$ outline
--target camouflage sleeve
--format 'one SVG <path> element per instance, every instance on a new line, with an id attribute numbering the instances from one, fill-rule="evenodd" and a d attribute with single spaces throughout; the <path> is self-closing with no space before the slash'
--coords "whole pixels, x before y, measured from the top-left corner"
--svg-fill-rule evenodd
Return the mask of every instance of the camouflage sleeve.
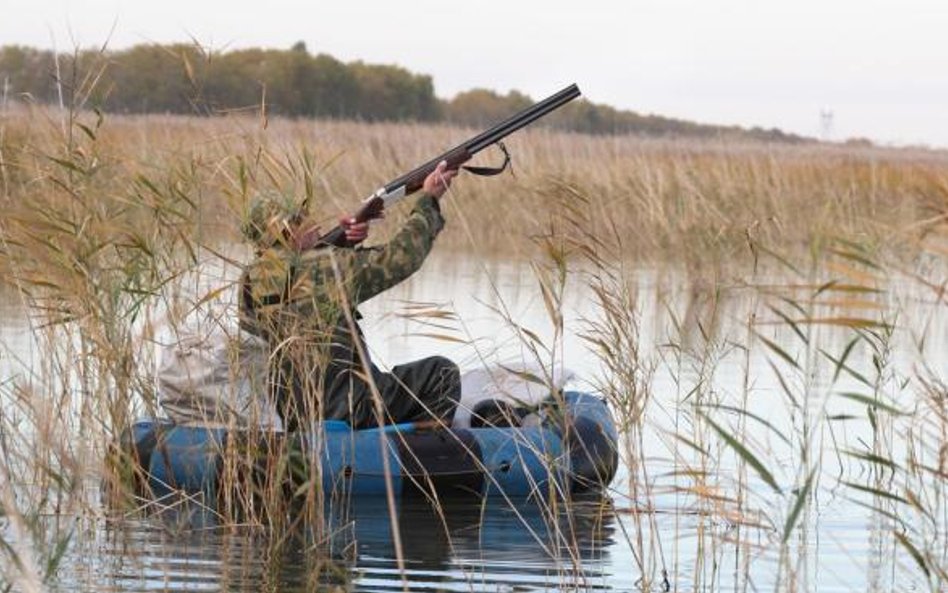
<path id="1" fill-rule="evenodd" d="M 425 193 L 417 201 L 407 221 L 397 234 L 385 245 L 373 248 L 356 250 L 353 265 L 353 294 L 355 303 L 361 303 L 397 284 L 419 269 L 432 247 L 435 238 L 445 224 L 437 200 Z"/>

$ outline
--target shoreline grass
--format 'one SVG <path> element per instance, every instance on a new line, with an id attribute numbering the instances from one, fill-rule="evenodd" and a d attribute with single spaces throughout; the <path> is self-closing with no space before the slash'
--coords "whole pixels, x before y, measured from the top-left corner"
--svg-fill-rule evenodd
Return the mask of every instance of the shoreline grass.
<path id="1" fill-rule="evenodd" d="M 654 261 L 684 260 L 701 265 L 720 259 L 756 257 L 754 242 L 782 252 L 800 252 L 822 237 L 844 238 L 895 251 L 911 249 L 948 227 L 948 152 L 913 149 L 861 148 L 833 145 L 787 145 L 593 136 L 527 129 L 510 138 L 514 174 L 484 179 L 464 175 L 445 204 L 449 221 L 467 232 L 448 232 L 439 237 L 439 248 L 461 251 L 476 251 L 528 258 L 536 254 L 530 237 L 541 235 L 570 208 L 585 208 L 586 232 L 594 236 L 609 233 L 622 238 L 620 257 Z M 241 241 L 237 231 L 248 194 L 269 187 L 310 196 L 329 229 L 340 214 L 353 211 L 361 200 L 381 184 L 454 145 L 476 131 L 443 126 L 272 119 L 243 116 L 208 118 L 173 116 L 105 116 L 106 126 L 95 113 L 75 113 L 71 129 L 61 129 L 62 112 L 36 106 L 0 114 L 0 184 L 4 206 L 15 212 L 37 198 L 32 192 L 57 166 L 48 159 L 69 159 L 60 142 L 74 142 L 73 150 L 92 150 L 82 165 L 94 169 L 101 193 L 129 192 L 122 184 L 178 172 L 176 182 L 194 201 L 193 237 L 201 241 Z M 163 210 L 145 202 L 126 214 L 138 229 Z M 397 224 L 383 224 L 378 231 L 380 239 Z M 95 129 L 97 136 L 91 144 L 83 131 Z"/>

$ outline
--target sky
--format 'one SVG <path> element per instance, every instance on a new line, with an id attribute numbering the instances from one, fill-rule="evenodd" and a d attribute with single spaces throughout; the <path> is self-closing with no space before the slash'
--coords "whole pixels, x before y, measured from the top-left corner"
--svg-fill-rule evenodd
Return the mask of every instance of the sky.
<path id="1" fill-rule="evenodd" d="M 302 40 L 311 53 L 326 53 L 345 61 L 395 64 L 433 77 L 436 95 L 446 98 L 477 86 L 504 92 L 515 88 L 538 100 L 575 81 L 589 100 L 619 108 L 707 123 L 767 127 L 836 141 L 861 136 L 883 144 L 948 146 L 948 0 L 479 0 L 471 2 L 420 0 L 269 0 L 262 2 L 203 0 L 130 1 L 126 0 L 0 0 L 0 45 L 18 44 L 62 50 L 106 44 L 116 50 L 139 43 L 195 41 L 216 51 L 249 47 L 287 48 Z"/>

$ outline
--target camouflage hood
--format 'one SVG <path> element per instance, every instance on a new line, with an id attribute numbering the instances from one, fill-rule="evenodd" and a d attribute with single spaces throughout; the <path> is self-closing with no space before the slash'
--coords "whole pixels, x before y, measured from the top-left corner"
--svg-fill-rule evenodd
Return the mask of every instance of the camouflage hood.
<path id="1" fill-rule="evenodd" d="M 302 200 L 292 196 L 278 192 L 265 192 L 254 198 L 251 202 L 241 230 L 244 236 L 253 243 L 259 246 L 269 246 L 278 242 L 283 236 L 290 224 L 300 220 L 307 213 Z"/>

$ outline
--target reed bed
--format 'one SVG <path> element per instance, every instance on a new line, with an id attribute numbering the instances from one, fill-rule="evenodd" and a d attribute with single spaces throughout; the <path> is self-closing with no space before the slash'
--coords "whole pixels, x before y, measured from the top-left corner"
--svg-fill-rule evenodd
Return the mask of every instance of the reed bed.
<path id="1" fill-rule="evenodd" d="M 930 591 L 942 590 L 948 580 L 945 495 L 948 425 L 944 368 L 925 346 L 944 326 L 902 324 L 907 304 L 893 302 L 893 284 L 910 283 L 934 310 L 947 306 L 944 260 L 948 250 L 948 155 L 937 151 L 811 145 L 795 146 L 576 135 L 531 128 L 509 140 L 515 175 L 489 179 L 461 178 L 446 203 L 446 216 L 458 230 L 440 236 L 438 249 L 529 261 L 550 322 L 545 340 L 498 307 L 498 323 L 510 326 L 545 369 L 562 364 L 564 334 L 578 331 L 603 368 L 597 383 L 623 430 L 619 454 L 629 480 L 615 487 L 635 508 L 601 507 L 599 513 L 618 514 L 644 590 L 717 590 L 722 587 L 720 559 L 727 553 L 735 591 L 753 589 L 752 566 L 763 550 L 775 551 L 775 590 L 815 590 L 811 552 L 820 492 L 833 491 L 873 511 L 872 545 L 888 564 L 866 576 L 871 590 L 891 589 L 894 574 L 912 573 Z M 114 508 L 137 512 L 152 504 L 129 495 L 130 465 L 116 442 L 136 415 L 156 413 L 153 345 L 158 325 L 174 325 L 231 291 L 233 278 L 201 279 L 209 258 L 235 269 L 249 254 L 237 232 L 252 195 L 269 188 L 307 196 L 327 226 L 380 184 L 464 139 L 474 131 L 435 126 L 268 119 L 262 115 L 203 118 L 104 115 L 89 111 L 7 106 L 0 115 L 0 261 L 6 297 L 21 310 L 35 360 L 10 360 L 11 376 L 0 382 L 0 521 L 1 585 L 37 592 L 54 582 L 64 554 L 85 532 L 84 522 L 49 518 L 115 519 Z M 321 551 L 333 535 L 320 516 L 323 507 L 313 467 L 289 480 L 304 497 L 288 510 L 280 443 L 261 481 L 245 485 L 236 476 L 217 519 L 232 529 L 250 525 L 275 549 L 302 545 L 314 553 L 314 583 L 339 570 Z M 684 270 L 691 280 L 681 301 L 659 296 L 662 323 L 643 319 L 636 273 L 642 262 Z M 563 293 L 572 282 L 587 290 L 597 310 L 578 328 L 566 328 Z M 557 528 L 550 546 L 565 566 L 578 564 L 573 534 Z M 688 542 L 664 539 L 659 510 L 670 497 L 677 504 L 674 532 L 689 531 Z M 245 475 L 258 461 L 245 449 L 227 451 L 231 475 Z M 392 231 L 405 208 L 399 206 L 375 232 L 379 241 Z M 669 377 L 676 391 L 670 402 L 654 393 L 658 377 Z M 918 363 L 907 370 L 895 361 L 903 348 L 919 352 Z M 774 388 L 765 398 L 756 387 L 762 363 Z M 717 379 L 738 369 L 738 389 L 724 392 Z M 662 328 L 648 344 L 642 326 L 647 320 Z M 124 502 L 103 508 L 97 498 L 103 492 Z M 551 525 L 557 521 L 556 496 L 547 501 Z M 735 307 L 731 300 L 739 291 L 750 305 Z M 656 464 L 654 443 L 662 444 L 661 463 Z M 309 526 L 300 544 L 299 523 Z"/>
<path id="2" fill-rule="evenodd" d="M 748 243 L 755 241 L 775 250 L 787 245 L 803 249 L 818 237 L 844 237 L 892 247 L 917 240 L 945 223 L 947 154 L 937 151 L 814 145 L 784 145 L 651 139 L 631 136 L 596 137 L 529 129 L 509 139 L 515 175 L 484 179 L 466 176 L 448 203 L 448 216 L 463 220 L 470 233 L 446 233 L 438 242 L 446 248 L 483 250 L 514 255 L 530 254 L 533 237 L 542 232 L 557 209 L 570 203 L 549 198 L 558 191 L 586 196 L 589 233 L 611 232 L 623 238 L 624 256 L 685 261 L 748 255 Z M 105 194 L 133 180 L 177 171 L 178 181 L 190 186 L 202 239 L 240 240 L 235 233 L 247 193 L 272 185 L 314 195 L 313 204 L 331 226 L 337 216 L 353 210 L 376 187 L 465 139 L 476 131 L 439 126 L 266 119 L 261 117 L 193 118 L 170 116 L 111 116 L 95 138 L 96 180 Z M 37 108 L 7 110 L 0 142 L 0 183 L 11 206 L 35 200 L 32 189 L 40 171 L 54 165 L 43 158 L 62 152 L 61 142 L 85 135 L 80 126 L 64 131 L 57 122 L 62 115 Z M 78 126 L 95 125 L 94 113 L 76 116 Z M 153 210 L 138 208 L 139 224 L 146 225 Z M 489 163 L 492 154 L 478 158 Z"/>

